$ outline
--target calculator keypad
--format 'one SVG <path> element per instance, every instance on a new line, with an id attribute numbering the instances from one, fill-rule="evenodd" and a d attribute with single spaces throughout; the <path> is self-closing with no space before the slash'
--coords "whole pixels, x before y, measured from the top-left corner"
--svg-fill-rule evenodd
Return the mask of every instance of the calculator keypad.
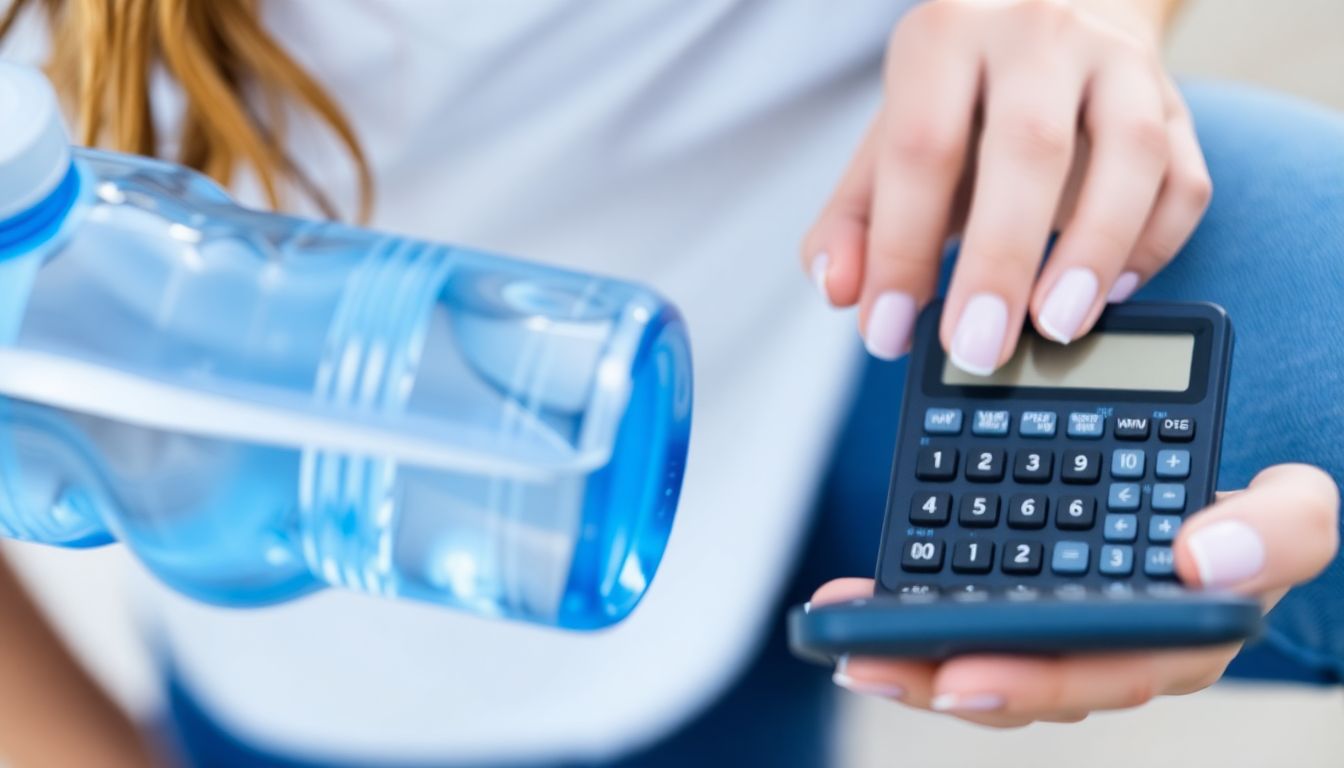
<path id="1" fill-rule="evenodd" d="M 1155 585 L 1175 579 L 1171 546 L 1188 509 L 1187 487 L 1195 467 L 1195 419 L 1183 414 L 1005 407 L 933 407 L 925 410 L 913 467 L 898 485 L 905 489 L 906 519 L 894 534 L 899 556 L 890 575 L 884 571 L 884 588 L 910 598 L 977 600 L 1001 592 L 1015 599 L 1064 598 L 1082 586 L 1132 591 L 1134 579 Z"/>

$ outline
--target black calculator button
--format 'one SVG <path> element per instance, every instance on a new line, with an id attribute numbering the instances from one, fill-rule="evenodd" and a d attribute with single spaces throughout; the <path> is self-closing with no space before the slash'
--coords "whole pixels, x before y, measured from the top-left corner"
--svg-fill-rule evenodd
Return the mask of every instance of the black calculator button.
<path id="1" fill-rule="evenodd" d="M 917 460 L 916 475 L 918 479 L 928 481 L 950 481 L 955 477 L 957 465 L 958 451 L 954 448 L 934 446 L 920 448 Z"/>
<path id="2" fill-rule="evenodd" d="M 1027 584 L 1019 583 L 1007 587 L 1003 592 L 1004 596 L 1009 600 L 1022 602 L 1035 600 L 1039 598 L 1041 593 L 1037 587 Z"/>
<path id="3" fill-rule="evenodd" d="M 1193 439 L 1195 432 L 1195 422 L 1193 418 L 1183 417 L 1169 417 L 1161 419 L 1158 432 L 1161 440 L 1171 442 L 1188 442 Z"/>
<path id="4" fill-rule="evenodd" d="M 1139 441 L 1148 439 L 1150 432 L 1150 418 L 1146 416 L 1117 416 L 1114 422 L 1113 435 L 1120 440 L 1134 440 Z"/>
<path id="5" fill-rule="evenodd" d="M 1098 482 L 1100 475 L 1101 452 L 1096 451 L 1070 450 L 1063 453 L 1063 464 L 1061 470 L 1061 478 L 1065 483 L 1080 484 L 1090 484 Z"/>
<path id="6" fill-rule="evenodd" d="M 999 496 L 992 494 L 966 494 L 961 497 L 958 519 L 961 525 L 965 527 L 979 527 L 988 528 L 997 525 L 999 514 Z"/>
<path id="7" fill-rule="evenodd" d="M 1004 544 L 1001 566 L 1002 571 L 1007 574 L 1028 575 L 1035 575 L 1041 571 L 1042 563 L 1042 552 L 1043 548 L 1041 542 L 1019 542 L 1010 541 Z"/>
<path id="8" fill-rule="evenodd" d="M 902 569 L 908 572 L 932 573 L 941 570 L 944 556 L 944 545 L 942 541 L 916 538 L 907 541 L 904 546 L 901 563 Z"/>
<path id="9" fill-rule="evenodd" d="M 1026 483 L 1043 483 L 1049 481 L 1053 470 L 1053 455 L 1050 451 L 1036 450 L 1019 450 L 1015 457 L 1013 476 L 1016 481 Z"/>
<path id="10" fill-rule="evenodd" d="M 965 602 L 976 602 L 989 599 L 991 592 L 988 586 L 981 584 L 958 584 L 948 588 L 947 593 L 952 599 Z"/>
<path id="11" fill-rule="evenodd" d="M 916 494 L 912 499 L 909 515 L 910 524 L 917 526 L 940 526 L 948 523 L 950 516 L 951 497 L 950 493 L 933 492 Z"/>
<path id="12" fill-rule="evenodd" d="M 1064 530 L 1087 530 L 1092 528 L 1095 522 L 1096 510 L 1096 502 L 1094 498 L 1083 496 L 1060 496 L 1058 503 L 1055 516 L 1057 528 Z"/>
<path id="13" fill-rule="evenodd" d="M 957 543 L 954 549 L 951 566 L 953 571 L 959 573 L 987 573 L 992 569 L 994 547 L 993 543 L 988 541 L 966 540 Z"/>
<path id="14" fill-rule="evenodd" d="M 1009 527 L 1020 529 L 1038 529 L 1045 526 L 1048 509 L 1048 501 L 1046 496 L 1042 494 L 1019 494 L 1011 497 L 1007 513 L 1007 523 Z"/>
<path id="15" fill-rule="evenodd" d="M 967 479 L 976 482 L 997 482 L 1002 480 L 1004 476 L 1005 451 L 996 449 L 976 449 L 968 452 L 965 474 Z"/>

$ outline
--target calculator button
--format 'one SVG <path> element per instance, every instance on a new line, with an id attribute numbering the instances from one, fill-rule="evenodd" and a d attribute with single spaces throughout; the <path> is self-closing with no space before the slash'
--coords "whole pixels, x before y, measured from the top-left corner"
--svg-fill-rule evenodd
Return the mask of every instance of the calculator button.
<path id="1" fill-rule="evenodd" d="M 1049 481 L 1052 473 L 1053 465 L 1053 455 L 1050 451 L 1038 450 L 1020 450 L 1016 453 L 1013 474 L 1014 480 L 1025 483 L 1043 483 Z"/>
<path id="2" fill-rule="evenodd" d="M 1145 469 L 1145 456 L 1144 451 L 1137 449 L 1117 449 L 1112 453 L 1111 474 L 1114 478 L 1131 479 L 1138 479 L 1143 477 Z"/>
<path id="3" fill-rule="evenodd" d="M 899 585 L 895 591 L 899 595 L 928 595 L 933 596 L 940 593 L 940 588 L 936 585 L 925 583 L 910 583 L 906 582 Z"/>
<path id="4" fill-rule="evenodd" d="M 1150 518 L 1148 538 L 1152 543 L 1169 543 L 1173 541 L 1181 525 L 1182 521 L 1179 516 L 1169 515 L 1155 515 Z"/>
<path id="5" fill-rule="evenodd" d="M 952 559 L 952 571 L 959 573 L 987 573 L 991 570 L 993 563 L 994 546 L 992 542 L 971 540 L 957 543 L 955 547 Z"/>
<path id="6" fill-rule="evenodd" d="M 1190 454 L 1188 450 L 1178 449 L 1176 450 L 1162 450 L 1158 451 L 1154 469 L 1156 477 L 1160 479 L 1183 479 L 1188 477 L 1190 473 Z"/>
<path id="7" fill-rule="evenodd" d="M 961 525 L 965 527 L 993 527 L 997 525 L 999 514 L 999 496 L 992 494 L 968 494 L 961 497 L 958 519 Z"/>
<path id="8" fill-rule="evenodd" d="M 962 427 L 962 410 L 947 408 L 928 408 L 925 413 L 924 420 L 924 432 L 933 435 L 955 435 L 960 434 Z"/>
<path id="9" fill-rule="evenodd" d="M 1087 572 L 1090 556 L 1088 544 L 1078 541 L 1059 541 L 1054 546 L 1051 564 L 1051 569 L 1055 574 L 1070 575 L 1079 575 Z"/>
<path id="10" fill-rule="evenodd" d="M 1067 434 L 1070 438 L 1093 439 L 1100 438 L 1104 431 L 1104 417 L 1096 413 L 1087 413 L 1075 412 L 1069 414 Z"/>
<path id="11" fill-rule="evenodd" d="M 1104 539 L 1109 542 L 1132 542 L 1136 540 L 1138 529 L 1137 516 L 1132 514 L 1110 514 L 1105 516 L 1104 529 Z"/>
<path id="12" fill-rule="evenodd" d="M 1159 426 L 1159 436 L 1161 440 L 1169 442 L 1188 442 L 1192 440 L 1195 432 L 1195 424 L 1194 419 L 1186 417 L 1168 417 L 1161 420 Z"/>
<path id="13" fill-rule="evenodd" d="M 1107 506 L 1110 511 L 1134 511 L 1139 509 L 1141 498 L 1141 492 L 1138 484 L 1130 483 L 1114 483 L 1109 486 Z"/>
<path id="14" fill-rule="evenodd" d="M 1115 419 L 1113 433 L 1116 438 L 1122 440 L 1145 440 L 1149 437 L 1150 429 L 1150 419 L 1145 416 L 1122 416 Z"/>
<path id="15" fill-rule="evenodd" d="M 1165 512 L 1179 512 L 1184 510 L 1186 503 L 1185 487 L 1181 484 L 1159 483 L 1153 485 L 1151 506 L 1154 511 Z"/>
<path id="16" fill-rule="evenodd" d="M 1011 497 L 1007 514 L 1007 525 L 1012 528 L 1023 529 L 1038 529 L 1044 527 L 1048 509 L 1048 501 L 1046 496 L 1042 494 L 1019 494 Z"/>
<path id="17" fill-rule="evenodd" d="M 1133 597 L 1135 593 L 1133 588 L 1129 583 L 1122 581 L 1117 581 L 1106 584 L 1101 591 L 1104 596 L 1113 599 L 1129 599 Z"/>
<path id="18" fill-rule="evenodd" d="M 1096 503 L 1094 498 L 1082 496 L 1061 496 L 1056 511 L 1056 526 L 1063 530 L 1086 530 L 1092 528 L 1095 521 Z"/>
<path id="19" fill-rule="evenodd" d="M 942 567 L 944 552 L 944 545 L 942 541 L 925 539 L 911 539 L 905 544 L 902 555 L 901 565 L 902 569 L 908 572 L 938 572 Z"/>
<path id="20" fill-rule="evenodd" d="M 1065 483 L 1080 484 L 1087 484 L 1096 483 L 1100 476 L 1100 469 L 1101 453 L 1097 451 L 1090 451 L 1070 450 L 1063 453 L 1063 462 L 1061 470 L 1061 478 Z"/>
<path id="21" fill-rule="evenodd" d="M 975 410 L 972 425 L 972 434 L 979 436 L 1004 436 L 1008 434 L 1010 425 L 1010 413 L 1005 410 Z"/>
<path id="22" fill-rule="evenodd" d="M 1019 434 L 1024 437 L 1032 437 L 1051 438 L 1056 434 L 1056 413 L 1046 411 L 1024 411 L 1021 416 L 1019 424 Z"/>
<path id="23" fill-rule="evenodd" d="M 1107 545 L 1102 547 L 1099 568 L 1100 573 L 1109 576 L 1130 576 L 1133 571 L 1133 548 L 1129 546 L 1117 545 Z"/>
<path id="24" fill-rule="evenodd" d="M 916 477 L 921 480 L 936 481 L 949 481 L 955 477 L 957 464 L 958 453 L 955 448 L 936 447 L 925 447 L 920 449 L 917 460 Z"/>
<path id="25" fill-rule="evenodd" d="M 1089 590 L 1084 585 L 1075 583 L 1066 583 L 1055 587 L 1053 591 L 1054 596 L 1058 599 L 1065 600 L 1083 600 L 1090 596 Z"/>
<path id="26" fill-rule="evenodd" d="M 1144 572 L 1147 576 L 1160 578 L 1174 576 L 1174 559 L 1172 549 L 1168 547 L 1151 547 L 1146 550 L 1144 565 Z"/>
<path id="27" fill-rule="evenodd" d="M 1004 476 L 1005 451 L 994 449 L 977 449 L 968 452 L 965 474 L 967 479 L 976 482 L 997 482 L 1002 480 Z"/>
<path id="28" fill-rule="evenodd" d="M 916 494 L 912 499 L 909 515 L 910 524 L 917 526 L 938 526 L 945 525 L 950 518 L 951 497 L 950 493 L 929 492 Z"/>
<path id="29" fill-rule="evenodd" d="M 1038 542 L 1009 542 L 1004 545 L 1001 568 L 1005 574 L 1034 575 L 1040 572 L 1042 565 L 1042 544 Z"/>

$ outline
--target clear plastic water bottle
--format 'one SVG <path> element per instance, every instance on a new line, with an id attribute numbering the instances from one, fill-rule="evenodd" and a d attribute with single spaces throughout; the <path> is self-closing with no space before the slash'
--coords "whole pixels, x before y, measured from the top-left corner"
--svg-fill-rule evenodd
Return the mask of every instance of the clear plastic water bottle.
<path id="1" fill-rule="evenodd" d="M 463 249 L 240 208 L 210 180 L 180 166 L 126 155 L 71 149 L 49 83 L 32 70 L 0 63 L 0 535 L 75 548 L 122 541 L 163 581 L 197 599 L 239 607 L 288 600 L 328 585 L 428 601 L 482 614 L 579 629 L 606 626 L 627 615 L 650 585 L 667 542 L 683 474 L 691 413 L 691 369 L 685 328 L 674 308 L 645 288 Z"/>

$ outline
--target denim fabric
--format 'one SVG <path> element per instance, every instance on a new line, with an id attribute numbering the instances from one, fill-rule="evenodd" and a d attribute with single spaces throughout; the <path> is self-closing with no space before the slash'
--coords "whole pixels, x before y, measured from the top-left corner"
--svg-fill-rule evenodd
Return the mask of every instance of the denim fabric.
<path id="1" fill-rule="evenodd" d="M 1243 87 L 1198 83 L 1185 88 L 1215 184 L 1215 198 L 1203 224 L 1178 259 L 1140 292 L 1136 299 L 1210 300 L 1225 306 L 1237 331 L 1220 475 L 1222 489 L 1241 488 L 1263 467 L 1286 461 L 1304 461 L 1324 467 L 1344 484 L 1344 117 L 1294 99 Z M 827 672 L 790 659 L 784 646 L 782 620 L 772 630 L 757 661 L 730 693 L 697 720 L 660 745 L 618 763 L 622 767 L 706 765 L 818 765 L 826 763 L 833 696 Z M 868 365 L 819 501 L 814 539 L 798 568 L 781 609 L 802 599 L 826 578 L 873 573 L 906 365 L 874 362 Z M 1290 593 L 1270 616 L 1271 630 L 1265 641 L 1243 653 L 1232 669 L 1239 674 L 1320 682 L 1344 681 L 1344 559 L 1337 559 L 1321 578 Z M 300 766 L 250 750 L 217 727 L 176 687 L 173 691 L 175 726 L 194 765 Z"/>

